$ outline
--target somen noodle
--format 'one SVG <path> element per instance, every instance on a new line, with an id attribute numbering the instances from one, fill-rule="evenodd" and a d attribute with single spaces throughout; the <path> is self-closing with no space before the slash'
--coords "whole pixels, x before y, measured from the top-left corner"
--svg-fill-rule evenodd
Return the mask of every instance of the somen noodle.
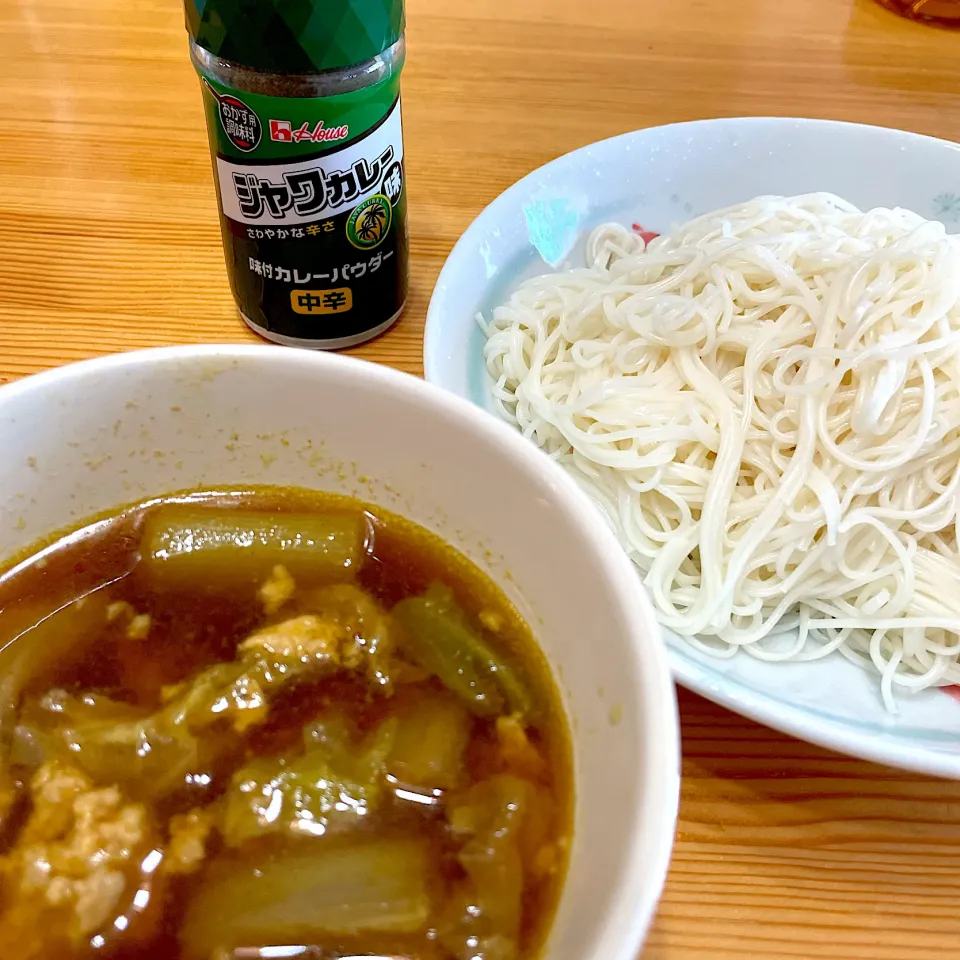
<path id="1" fill-rule="evenodd" d="M 766 197 L 703 216 L 649 242 L 616 223 L 602 225 L 586 241 L 587 267 L 528 280 L 483 324 L 494 399 L 501 414 L 570 472 L 595 501 L 641 572 L 662 624 L 714 655 L 732 656 L 741 650 L 762 660 L 813 660 L 837 651 L 880 672 L 883 700 L 893 710 L 893 691 L 960 683 L 960 557 L 957 550 L 958 481 L 960 477 L 960 238 L 904 209 L 863 211 L 830 194 L 790 198 Z"/>

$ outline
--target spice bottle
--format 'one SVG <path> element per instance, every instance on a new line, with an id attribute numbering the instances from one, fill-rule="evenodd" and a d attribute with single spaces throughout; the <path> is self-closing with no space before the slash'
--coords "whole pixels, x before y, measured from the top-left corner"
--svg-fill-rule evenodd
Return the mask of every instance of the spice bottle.
<path id="1" fill-rule="evenodd" d="M 282 344 L 330 349 L 358 344 L 386 330 L 402 312 L 408 285 L 408 242 L 399 83 L 405 53 L 403 0 L 185 0 L 192 59 L 201 79 L 229 280 L 242 318 L 260 335 Z"/>

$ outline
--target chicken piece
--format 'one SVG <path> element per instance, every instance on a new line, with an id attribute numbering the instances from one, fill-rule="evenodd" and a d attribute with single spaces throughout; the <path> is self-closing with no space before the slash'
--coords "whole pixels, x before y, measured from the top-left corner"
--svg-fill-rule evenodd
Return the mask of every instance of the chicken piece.
<path id="1" fill-rule="evenodd" d="M 106 618 L 108 623 L 112 623 L 123 617 L 127 618 L 131 618 L 135 615 L 135 611 L 132 605 L 126 601 L 116 601 L 110 603 L 106 609 Z"/>
<path id="2" fill-rule="evenodd" d="M 165 871 L 170 874 L 187 874 L 196 872 L 205 857 L 207 840 L 215 822 L 209 811 L 197 808 L 183 815 L 177 815 L 172 818 L 169 825 L 170 839 L 164 864 Z"/>
<path id="3" fill-rule="evenodd" d="M 498 634 L 504 629 L 505 625 L 504 617 L 499 612 L 489 609 L 484 609 L 480 611 L 478 618 L 483 627 L 493 634 Z"/>
<path id="4" fill-rule="evenodd" d="M 137 614 L 135 609 L 128 601 L 116 601 L 109 604 L 106 609 L 106 618 L 108 623 L 126 621 L 125 637 L 132 640 L 142 640 L 147 638 L 151 625 L 152 619 L 149 614 Z"/>
<path id="5" fill-rule="evenodd" d="M 529 869 L 533 878 L 542 879 L 549 876 L 554 876 L 563 868 L 569 844 L 566 837 L 560 837 L 556 842 L 544 844 L 535 855 Z"/>
<path id="6" fill-rule="evenodd" d="M 29 784 L 34 808 L 14 848 L 0 860 L 0 887 L 5 908 L 0 916 L 0 943 L 5 944 L 4 960 L 41 960 L 54 942 L 77 948 L 128 906 L 123 901 L 137 867 L 150 850 L 153 832 L 144 806 L 127 802 L 117 787 L 97 788 L 83 772 L 66 764 L 51 761 L 39 769 Z"/>
<path id="7" fill-rule="evenodd" d="M 239 732 L 265 719 L 269 695 L 278 687 L 300 676 L 334 669 L 343 665 L 343 647 L 350 639 L 347 629 L 334 621 L 311 614 L 294 617 L 261 629 L 247 637 L 238 647 L 238 659 L 231 663 L 215 665 L 205 670 L 192 680 L 163 691 L 164 713 L 169 713 L 171 725 L 197 730 L 217 720 L 231 719 Z"/>
<path id="8" fill-rule="evenodd" d="M 281 565 L 275 565 L 270 576 L 262 585 L 259 590 L 259 595 L 266 614 L 271 615 L 275 613 L 286 603 L 291 599 L 296 591 L 296 583 L 287 569 Z"/>
<path id="9" fill-rule="evenodd" d="M 91 780 L 80 771 L 68 766 L 55 763 L 49 763 L 40 767 L 30 783 L 30 787 L 34 805 L 32 814 L 20 835 L 21 845 L 48 841 L 63 836 L 69 828 L 73 817 L 73 804 L 83 794 L 92 790 Z"/>
<path id="10" fill-rule="evenodd" d="M 125 635 L 128 639 L 135 640 L 143 640 L 147 638 L 151 625 L 151 618 L 150 614 L 138 614 L 132 618 L 127 627 Z"/>
<path id="11" fill-rule="evenodd" d="M 280 674 L 307 669 L 316 664 L 340 665 L 342 658 L 342 647 L 347 638 L 347 631 L 335 622 L 312 615 L 302 615 L 257 631 L 239 645 L 240 656 L 243 661 L 259 660 L 274 665 Z"/>
<path id="12" fill-rule="evenodd" d="M 496 721 L 496 732 L 502 758 L 508 771 L 518 777 L 536 780 L 542 776 L 546 767 L 543 757 L 529 739 L 520 718 L 516 715 L 498 717 Z"/>
<path id="13" fill-rule="evenodd" d="M 164 693 L 167 705 L 158 717 L 167 717 L 164 727 L 200 730 L 217 721 L 229 719 L 239 734 L 265 720 L 268 712 L 268 695 L 287 682 L 303 675 L 340 667 L 342 658 L 341 651 L 346 635 L 344 630 L 333 622 L 311 615 L 292 618 L 257 631 L 240 644 L 236 662 L 212 666 L 187 683 Z"/>
<path id="14" fill-rule="evenodd" d="M 373 596 L 352 584 L 339 584 L 318 589 L 308 594 L 302 604 L 305 610 L 335 624 L 342 635 L 342 663 L 349 670 L 364 670 L 371 681 L 381 686 L 388 686 L 391 680 L 387 673 L 387 661 L 393 646 L 390 616 Z"/>

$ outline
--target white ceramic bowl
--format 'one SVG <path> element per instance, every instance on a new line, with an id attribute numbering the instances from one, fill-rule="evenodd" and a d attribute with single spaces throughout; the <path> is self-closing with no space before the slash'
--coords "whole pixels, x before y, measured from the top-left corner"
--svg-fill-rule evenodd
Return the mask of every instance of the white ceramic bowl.
<path id="1" fill-rule="evenodd" d="M 960 230 L 960 145 L 895 130 L 846 123 L 788 118 L 734 118 L 692 122 L 640 130 L 584 147 L 538 169 L 496 198 L 463 235 L 443 268 L 429 307 L 424 354 L 427 379 L 492 411 L 476 313 L 491 310 L 521 278 L 552 269 L 543 259 L 575 262 L 583 253 L 575 238 L 604 220 L 614 219 L 664 232 L 694 216 L 763 194 L 793 195 L 816 191 L 835 192 L 861 207 L 903 206 Z M 767 663 L 742 654 L 719 661 L 665 631 L 675 678 L 703 695 L 762 722 L 833 749 L 920 772 L 960 778 L 960 701 L 937 689 L 899 697 L 899 714 L 885 711 L 876 677 L 838 655 L 811 663 Z"/>
<path id="2" fill-rule="evenodd" d="M 289 349 L 226 346 L 174 348 L 126 354 L 64 367 L 0 389 L 0 557 L 7 557 L 42 537 L 109 508 L 184 488 L 260 483 L 294 485 L 358 496 L 415 520 L 452 543 L 497 580 L 529 622 L 549 659 L 565 700 L 575 751 L 576 813 L 570 872 L 544 960 L 635 960 L 662 888 L 672 845 L 678 798 L 678 727 L 674 692 L 657 624 L 628 562 L 572 481 L 513 433 L 467 403 L 412 377 L 359 361 Z"/>

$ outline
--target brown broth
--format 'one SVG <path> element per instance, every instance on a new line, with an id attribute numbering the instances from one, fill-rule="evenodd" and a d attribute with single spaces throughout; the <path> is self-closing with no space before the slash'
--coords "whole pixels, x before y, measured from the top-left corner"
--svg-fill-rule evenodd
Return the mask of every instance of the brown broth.
<path id="1" fill-rule="evenodd" d="M 537 957 L 553 916 L 563 880 L 572 819 L 572 763 L 567 725 L 549 669 L 526 624 L 492 581 L 442 540 L 397 515 L 355 501 L 293 489 L 262 488 L 169 498 L 124 510 L 32 551 L 0 577 L 0 773 L 12 781 L 16 799 L 6 816 L 0 801 L 0 935 L 5 960 L 75 960 L 92 955 L 125 960 L 205 960 L 180 930 L 195 895 L 212 878 L 326 844 L 349 844 L 354 837 L 415 838 L 429 854 L 432 911 L 419 932 L 300 936 L 313 960 L 378 955 L 423 960 L 458 960 L 467 953 L 450 948 L 450 937 L 435 934 L 451 925 L 453 888 L 473 883 L 459 859 L 466 841 L 449 826 L 447 812 L 463 802 L 471 786 L 519 769 L 502 747 L 494 718 L 472 714 L 457 787 L 427 791 L 434 802 L 410 802 L 403 784 L 390 777 L 370 813 L 342 832 L 320 837 L 265 832 L 229 849 L 222 836 L 226 798 L 237 790 L 231 779 L 236 770 L 257 758 L 302 755 L 304 729 L 319 717 L 341 716 L 350 726 L 354 744 L 364 744 L 393 722 L 401 725 L 421 703 L 456 699 L 410 655 L 402 629 L 390 628 L 402 640 L 385 661 L 396 680 L 385 691 L 356 669 L 341 668 L 286 681 L 268 699 L 267 717 L 248 727 L 213 719 L 197 738 L 202 746 L 187 775 L 155 797 L 155 777 L 120 783 L 123 804 L 143 804 L 153 832 L 148 845 L 168 853 L 170 818 L 201 808 L 217 823 L 205 839 L 205 857 L 195 872 L 167 876 L 163 865 L 151 879 L 147 906 L 118 923 L 114 914 L 92 934 L 70 932 L 66 911 L 16 894 L 18 856 L 35 807 L 31 780 L 40 761 L 73 762 L 61 749 L 64 718 L 45 707 L 44 695 L 108 698 L 119 712 L 160 714 L 173 696 L 170 686 L 191 683 L 212 665 L 237 663 L 238 645 L 260 627 L 301 613 L 310 584 L 297 579 L 297 594 L 277 614 L 266 615 L 258 591 L 263 578 L 216 584 L 159 582 L 149 563 L 138 560 L 145 523 L 168 504 L 188 499 L 214 511 L 251 509 L 272 514 L 366 514 L 373 535 L 354 583 L 386 609 L 439 583 L 447 587 L 471 624 L 523 683 L 531 702 L 523 723 L 527 739 L 543 762 L 519 770 L 537 804 L 518 835 L 524 872 L 518 960 Z M 150 619 L 147 639 L 129 639 L 126 612 L 110 623 L 102 613 L 108 602 Z M 48 629 L 62 620 L 43 618 L 77 598 L 89 595 L 82 608 L 68 607 L 68 629 Z M 131 884 L 148 882 L 130 866 L 120 904 L 129 904 Z M 84 766 L 95 788 L 110 788 L 114 782 Z M 480 613 L 499 621 L 495 635 L 481 626 Z M 35 758 L 22 744 L 44 744 Z M 230 943 L 230 948 L 274 945 L 270 943 Z M 91 755 L 85 744 L 72 759 Z"/>

